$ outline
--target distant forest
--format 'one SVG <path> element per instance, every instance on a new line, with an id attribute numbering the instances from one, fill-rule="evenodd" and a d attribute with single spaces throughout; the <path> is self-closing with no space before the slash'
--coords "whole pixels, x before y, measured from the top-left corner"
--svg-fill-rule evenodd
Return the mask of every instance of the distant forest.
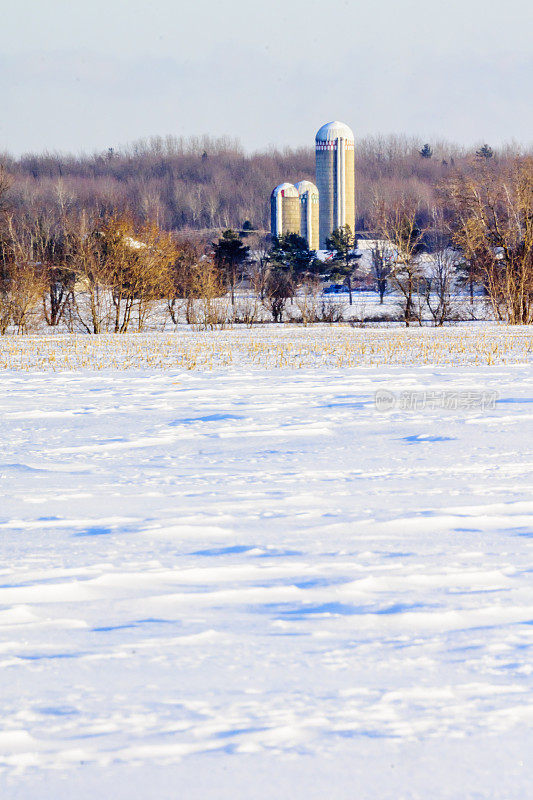
<path id="1" fill-rule="evenodd" d="M 10 204 L 15 213 L 48 217 L 86 210 L 99 213 L 128 212 L 141 222 L 153 221 L 166 230 L 210 231 L 229 228 L 240 229 L 246 220 L 259 231 L 269 228 L 269 198 L 271 190 L 282 181 L 314 180 L 314 151 L 312 147 L 245 153 L 238 141 L 226 138 L 195 137 L 187 139 L 172 137 L 156 137 L 139 141 L 118 150 L 79 156 L 50 153 L 24 155 L 19 158 L 0 153 L 0 160 L 13 182 L 10 193 Z M 467 174 L 484 158 L 505 168 L 514 157 L 525 154 L 523 148 L 512 144 L 498 149 L 485 145 L 470 149 L 446 142 L 426 144 L 416 139 L 402 136 L 377 136 L 356 142 L 356 227 L 359 232 L 372 230 L 372 212 L 376 196 L 391 202 L 400 195 L 417 201 L 422 225 L 431 214 L 439 184 L 457 172 Z"/>

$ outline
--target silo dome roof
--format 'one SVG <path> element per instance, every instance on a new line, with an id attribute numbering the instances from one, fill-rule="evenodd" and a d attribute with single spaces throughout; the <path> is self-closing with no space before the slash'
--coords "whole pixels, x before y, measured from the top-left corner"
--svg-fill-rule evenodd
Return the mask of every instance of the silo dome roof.
<path id="1" fill-rule="evenodd" d="M 316 135 L 316 142 L 322 142 L 333 141 L 340 137 L 344 138 L 350 142 L 354 142 L 354 133 L 348 125 L 339 121 L 332 121 L 322 126 L 318 131 Z"/>
<path id="2" fill-rule="evenodd" d="M 306 180 L 302 180 L 295 184 L 295 187 L 300 195 L 304 194 L 305 192 L 309 192 L 310 194 L 314 194 L 318 195 L 318 190 L 315 184 L 310 181 Z"/>
<path id="3" fill-rule="evenodd" d="M 275 197 L 282 192 L 282 196 L 287 197 L 299 197 L 298 191 L 294 185 L 288 182 L 284 182 L 279 185 L 274 189 L 272 193 L 272 197 Z"/>

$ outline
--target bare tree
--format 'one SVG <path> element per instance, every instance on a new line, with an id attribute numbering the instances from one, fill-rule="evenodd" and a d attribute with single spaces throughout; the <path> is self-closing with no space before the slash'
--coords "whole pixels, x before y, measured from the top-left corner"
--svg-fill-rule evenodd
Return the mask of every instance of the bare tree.
<path id="1" fill-rule="evenodd" d="M 247 274 L 252 288 L 259 297 L 262 303 L 264 301 L 270 266 L 270 254 L 272 247 L 272 239 L 270 235 L 257 235 L 247 239 L 250 243 L 250 254 L 247 266 Z"/>
<path id="2" fill-rule="evenodd" d="M 187 324 L 194 321 L 194 302 L 198 292 L 197 279 L 198 271 L 201 267 L 201 261 L 205 256 L 198 245 L 189 238 L 183 237 L 175 240 L 176 251 L 174 260 L 168 271 L 168 278 L 165 295 L 168 312 L 174 325 L 179 322 L 180 311 L 184 311 Z"/>
<path id="3" fill-rule="evenodd" d="M 309 276 L 303 280 L 299 289 L 294 298 L 294 303 L 300 312 L 302 324 L 305 326 L 310 323 L 318 321 L 318 312 L 319 300 L 321 293 L 321 282 L 317 277 Z"/>
<path id="4" fill-rule="evenodd" d="M 69 261 L 76 275 L 75 289 L 73 303 L 75 319 L 80 328 L 88 333 L 99 334 L 109 329 L 113 316 L 113 304 L 110 289 L 112 280 L 102 246 L 102 238 L 98 218 L 83 213 L 78 220 L 71 219 L 68 233 Z"/>
<path id="5" fill-rule="evenodd" d="M 373 275 L 380 299 L 380 304 L 383 304 L 385 294 L 387 290 L 391 271 L 391 253 L 387 241 L 376 239 L 371 251 L 372 276 Z"/>
<path id="6" fill-rule="evenodd" d="M 454 311 L 453 296 L 453 290 L 457 280 L 458 256 L 457 251 L 453 249 L 450 237 L 446 232 L 446 227 L 442 212 L 439 208 L 435 207 L 432 213 L 432 227 L 427 233 L 431 251 L 425 262 L 425 273 L 422 285 L 426 305 L 436 326 L 442 326 L 450 317 Z"/>
<path id="7" fill-rule="evenodd" d="M 380 199 L 376 201 L 374 212 L 376 223 L 381 236 L 385 240 L 392 255 L 392 260 L 390 276 L 394 287 L 398 290 L 402 298 L 402 315 L 407 328 L 413 320 L 421 324 L 420 291 L 424 276 L 419 257 L 423 247 L 423 232 L 418 222 L 419 203 L 409 198 L 402 197 L 389 205 Z"/>
<path id="8" fill-rule="evenodd" d="M 207 329 L 223 328 L 228 322 L 230 318 L 229 304 L 225 297 L 224 276 L 214 260 L 207 257 L 197 263 L 194 270 L 192 288 L 193 293 L 198 299 L 196 304 L 197 312 L 197 322 L 202 328 Z"/>
<path id="9" fill-rule="evenodd" d="M 61 323 L 72 300 L 75 282 L 75 274 L 69 264 L 68 245 L 65 216 L 58 222 L 53 219 L 51 214 L 39 213 L 34 215 L 35 237 L 35 257 L 41 267 L 43 275 L 43 289 L 42 302 L 44 318 L 49 326 L 56 327 Z"/>
<path id="10" fill-rule="evenodd" d="M 160 230 L 159 226 L 154 222 L 136 226 L 130 215 L 114 215 L 105 221 L 98 232 L 97 241 L 101 249 L 100 257 L 101 273 L 104 285 L 110 293 L 114 311 L 113 329 L 117 333 L 126 333 L 135 318 L 137 330 L 142 330 L 152 307 L 156 302 L 164 297 L 169 270 L 175 259 L 175 248 L 171 235 Z"/>
<path id="11" fill-rule="evenodd" d="M 0 163 L 0 214 L 4 215 L 7 211 L 9 207 L 7 195 L 13 183 L 13 178 L 8 173 L 5 167 Z"/>
<path id="12" fill-rule="evenodd" d="M 265 304 L 269 309 L 272 315 L 273 321 L 279 323 L 283 322 L 283 314 L 287 301 L 295 294 L 295 288 L 290 276 L 287 271 L 279 268 L 274 267 L 269 270 L 267 281 L 265 295 Z"/>
<path id="13" fill-rule="evenodd" d="M 475 174 L 467 177 L 460 176 L 449 182 L 446 188 L 448 201 L 452 204 L 454 213 L 452 222 L 455 242 L 475 265 L 496 317 L 512 324 L 528 324 L 533 322 L 533 157 L 518 158 L 505 170 L 497 166 L 493 167 L 491 160 L 483 159 Z"/>
<path id="14" fill-rule="evenodd" d="M 30 225 L 17 225 L 12 215 L 6 221 L 6 233 L 2 239 L 1 248 L 0 281 L 0 332 L 5 334 L 9 325 L 13 325 L 17 333 L 27 333 L 30 317 L 34 314 L 42 294 L 44 282 L 41 266 L 35 260 L 35 232 Z"/>

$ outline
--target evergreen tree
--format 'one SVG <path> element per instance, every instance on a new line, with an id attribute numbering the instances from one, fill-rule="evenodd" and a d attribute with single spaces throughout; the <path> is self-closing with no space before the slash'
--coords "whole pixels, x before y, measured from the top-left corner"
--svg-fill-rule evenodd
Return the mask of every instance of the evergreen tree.
<path id="1" fill-rule="evenodd" d="M 243 223 L 241 230 L 239 231 L 239 235 L 241 238 L 245 238 L 251 235 L 255 230 L 253 225 L 249 219 L 246 219 Z"/>
<path id="2" fill-rule="evenodd" d="M 429 159 L 432 157 L 433 153 L 432 149 L 428 143 L 425 143 L 419 152 L 420 156 L 424 158 Z"/>
<path id="3" fill-rule="evenodd" d="M 352 278 L 358 259 L 362 256 L 357 251 L 357 237 L 352 233 L 349 225 L 345 225 L 334 230 L 329 238 L 326 239 L 326 249 L 333 254 L 331 260 L 327 264 L 329 274 L 334 280 L 342 279 L 347 287 L 349 292 L 349 302 L 352 306 Z"/>
<path id="4" fill-rule="evenodd" d="M 305 239 L 294 233 L 288 233 L 274 238 L 273 245 L 270 255 L 270 262 L 274 268 L 283 270 L 290 278 L 295 286 L 304 278 L 317 273 L 317 262 Z"/>
<path id="5" fill-rule="evenodd" d="M 235 305 L 235 286 L 241 274 L 244 265 L 248 258 L 249 251 L 249 247 L 244 245 L 239 236 L 235 231 L 229 229 L 224 231 L 218 242 L 213 244 L 215 264 L 221 272 L 225 283 L 230 286 L 232 304 Z"/>
<path id="6" fill-rule="evenodd" d="M 494 153 L 492 149 L 489 145 L 485 143 L 481 148 L 476 151 L 476 156 L 480 158 L 489 159 L 493 157 Z"/>

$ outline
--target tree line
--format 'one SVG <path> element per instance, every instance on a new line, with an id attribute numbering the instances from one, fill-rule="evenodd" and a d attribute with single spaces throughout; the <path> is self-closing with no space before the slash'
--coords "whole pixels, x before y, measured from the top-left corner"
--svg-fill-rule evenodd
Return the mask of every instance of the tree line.
<path id="1" fill-rule="evenodd" d="M 194 137 L 190 139 L 153 137 L 116 150 L 112 149 L 91 155 L 27 154 L 15 159 L 5 153 L 0 159 L 13 181 L 11 201 L 15 209 L 59 214 L 66 208 L 73 211 L 128 212 L 137 219 L 155 222 L 166 230 L 239 229 L 246 219 L 257 229 L 269 229 L 268 199 L 273 188 L 282 181 L 315 180 L 314 148 L 276 149 L 246 154 L 237 141 L 229 138 Z M 371 230 L 375 194 L 392 198 L 400 194 L 416 197 L 421 203 L 420 213 L 425 224 L 429 221 L 429 210 L 436 200 L 436 187 L 456 170 L 467 173 L 475 169 L 480 159 L 505 168 L 517 155 L 524 155 L 516 144 L 492 149 L 489 145 L 468 149 L 447 142 L 421 143 L 418 139 L 401 136 L 376 136 L 357 141 L 355 151 L 356 181 L 356 230 Z"/>
<path id="2" fill-rule="evenodd" d="M 459 287 L 471 297 L 482 294 L 496 319 L 517 325 L 533 322 L 533 157 L 527 153 L 495 152 L 486 144 L 471 155 L 455 154 L 453 164 L 436 163 L 436 149 L 423 145 L 408 155 L 405 140 L 383 140 L 379 170 L 364 210 L 366 231 L 372 232 L 371 271 L 363 271 L 358 241 L 364 234 L 345 227 L 331 233 L 326 260 L 318 258 L 296 234 L 272 238 L 248 217 L 238 225 L 212 229 L 174 228 L 160 213 L 144 211 L 110 196 L 107 202 L 80 203 L 65 189 L 65 173 L 56 179 L 52 205 L 21 196 L 20 175 L 9 160 L 0 169 L 0 332 L 27 332 L 39 314 L 48 326 L 88 332 L 143 330 L 156 312 L 174 324 L 181 320 L 211 328 L 226 321 L 253 323 L 265 312 L 277 323 L 287 319 L 288 309 L 296 304 L 301 322 L 339 320 L 339 309 L 321 298 L 324 281 L 345 284 L 351 304 L 353 290 L 364 286 L 377 290 L 382 301 L 387 291 L 394 290 L 404 324 L 420 323 L 427 315 L 440 326 L 453 316 L 453 298 Z M 198 161 L 198 149 L 204 147 L 199 164 L 218 159 L 220 165 L 251 163 L 254 158 L 240 154 L 235 143 L 203 141 L 179 148 L 176 142 L 145 144 L 116 159 L 181 160 Z M 430 194 L 413 183 L 398 181 L 401 160 L 417 165 L 418 176 L 434 174 Z M 238 288 L 247 287 L 247 303 L 235 303 Z M 46 157 L 32 167 L 41 178 Z M 83 159 L 73 160 L 70 168 L 86 166 Z M 240 186 L 242 195 L 251 187 Z"/>

